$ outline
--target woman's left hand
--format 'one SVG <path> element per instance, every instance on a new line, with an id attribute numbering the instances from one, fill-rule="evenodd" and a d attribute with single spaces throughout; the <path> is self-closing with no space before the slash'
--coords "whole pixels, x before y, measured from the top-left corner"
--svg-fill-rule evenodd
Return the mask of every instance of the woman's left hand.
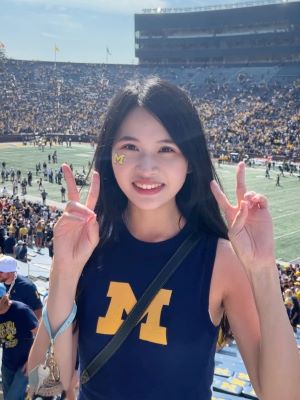
<path id="1" fill-rule="evenodd" d="M 245 164 L 242 162 L 237 165 L 236 182 L 236 191 L 237 205 L 233 206 L 215 181 L 211 181 L 211 190 L 220 208 L 224 213 L 228 228 L 228 235 L 234 249 L 239 258 L 245 267 L 253 270 L 257 268 L 270 266 L 275 264 L 273 229 L 271 216 L 269 211 L 266 197 L 258 193 L 246 191 L 245 176 Z"/>

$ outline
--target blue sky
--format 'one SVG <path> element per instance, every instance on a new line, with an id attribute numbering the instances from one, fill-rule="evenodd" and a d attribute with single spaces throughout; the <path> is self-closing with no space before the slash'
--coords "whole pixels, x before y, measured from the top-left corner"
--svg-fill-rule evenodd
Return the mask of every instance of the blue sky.
<path id="1" fill-rule="evenodd" d="M 84 62 L 106 62 L 106 46 L 112 54 L 107 58 L 109 63 L 136 63 L 134 56 L 134 13 L 139 12 L 144 8 L 171 7 L 194 7 L 225 3 L 237 3 L 236 0 L 205 0 L 199 1 L 191 0 L 47 0 L 0 0 L 0 42 L 5 44 L 6 57 L 20 59 L 54 61 L 54 43 L 59 49 L 56 55 L 57 61 Z"/>

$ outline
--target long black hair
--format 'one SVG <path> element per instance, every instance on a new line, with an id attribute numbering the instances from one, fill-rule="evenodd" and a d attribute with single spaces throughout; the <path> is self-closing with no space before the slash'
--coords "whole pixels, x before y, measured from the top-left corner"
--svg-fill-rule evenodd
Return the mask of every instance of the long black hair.
<path id="1" fill-rule="evenodd" d="M 102 125 L 95 156 L 95 168 L 100 174 L 101 186 L 100 195 L 96 207 L 96 211 L 100 225 L 101 242 L 106 243 L 117 236 L 123 213 L 127 206 L 127 199 L 119 187 L 114 176 L 111 159 L 112 147 L 119 127 L 130 112 L 137 107 L 143 107 L 155 117 L 162 124 L 188 161 L 189 172 L 183 186 L 176 197 L 177 205 L 181 213 L 191 225 L 194 231 L 204 231 L 215 234 L 220 237 L 227 238 L 227 229 L 217 204 L 210 189 L 210 183 L 213 178 L 219 181 L 209 155 L 202 125 L 196 109 L 186 93 L 172 84 L 155 77 L 151 77 L 146 80 L 129 84 L 112 99 Z"/>
<path id="2" fill-rule="evenodd" d="M 127 198 L 119 187 L 114 175 L 112 165 L 112 147 L 119 127 L 130 112 L 137 107 L 142 107 L 152 114 L 162 124 L 188 161 L 189 172 L 183 186 L 176 196 L 177 207 L 196 233 L 202 231 L 214 234 L 221 238 L 228 239 L 227 228 L 215 199 L 210 188 L 210 182 L 214 179 L 221 185 L 209 155 L 203 128 L 197 111 L 189 97 L 183 90 L 168 82 L 155 77 L 151 78 L 129 84 L 114 97 L 110 103 L 102 124 L 94 160 L 95 168 L 100 174 L 101 189 L 96 208 L 97 217 L 100 225 L 101 243 L 105 244 L 110 242 L 117 237 L 123 214 L 127 206 Z M 227 339 L 232 337 L 227 319 L 224 313 L 218 342 L 221 346 Z"/>

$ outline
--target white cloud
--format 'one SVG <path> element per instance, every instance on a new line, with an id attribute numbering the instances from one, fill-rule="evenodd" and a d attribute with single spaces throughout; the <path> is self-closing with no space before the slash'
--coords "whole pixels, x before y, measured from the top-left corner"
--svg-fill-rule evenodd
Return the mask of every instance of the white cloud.
<path id="1" fill-rule="evenodd" d="M 13 0 L 17 3 L 20 3 L 45 6 L 51 8 L 60 7 L 64 7 L 67 9 L 74 8 L 78 8 L 86 10 L 97 11 L 120 13 L 124 13 L 128 14 L 136 12 L 141 12 L 145 8 L 149 8 L 168 7 L 168 3 L 171 1 L 165 0 L 99 0 L 48 0 Z"/>
<path id="2" fill-rule="evenodd" d="M 53 39 L 57 39 L 59 36 L 55 34 L 47 32 L 42 32 L 41 35 L 45 37 Z"/>
<path id="3" fill-rule="evenodd" d="M 57 28 L 63 28 L 63 30 L 68 31 L 77 30 L 82 29 L 82 25 L 78 22 L 76 22 L 72 16 L 65 13 L 59 13 L 61 14 L 56 14 L 55 19 L 51 19 L 48 23 L 56 27 Z"/>

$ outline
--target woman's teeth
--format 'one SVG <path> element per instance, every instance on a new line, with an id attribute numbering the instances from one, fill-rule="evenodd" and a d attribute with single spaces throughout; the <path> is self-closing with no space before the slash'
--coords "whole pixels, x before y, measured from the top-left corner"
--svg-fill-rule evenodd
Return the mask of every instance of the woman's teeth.
<path id="1" fill-rule="evenodd" d="M 162 186 L 162 184 L 143 184 L 135 183 L 135 185 L 139 188 L 146 190 L 154 189 Z"/>

